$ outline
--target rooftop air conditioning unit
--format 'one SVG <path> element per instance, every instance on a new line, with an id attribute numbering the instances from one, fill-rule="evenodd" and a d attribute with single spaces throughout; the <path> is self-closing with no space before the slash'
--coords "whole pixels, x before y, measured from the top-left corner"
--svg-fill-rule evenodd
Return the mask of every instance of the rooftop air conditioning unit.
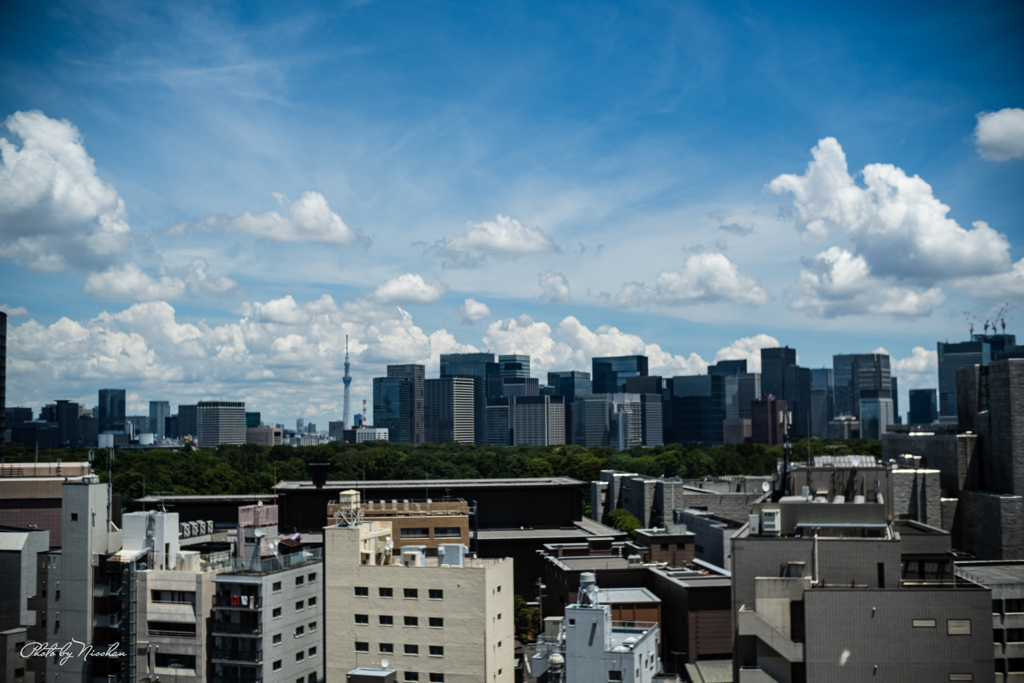
<path id="1" fill-rule="evenodd" d="M 781 511 L 778 509 L 762 509 L 761 514 L 761 535 L 768 536 L 779 536 L 781 529 Z"/>

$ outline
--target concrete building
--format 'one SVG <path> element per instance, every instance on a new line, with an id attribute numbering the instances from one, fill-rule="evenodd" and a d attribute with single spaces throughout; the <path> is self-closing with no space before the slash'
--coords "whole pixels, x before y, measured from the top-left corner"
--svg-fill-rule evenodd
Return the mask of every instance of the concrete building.
<path id="1" fill-rule="evenodd" d="M 626 382 L 627 377 L 643 377 L 648 376 L 648 357 L 635 355 L 633 356 L 605 357 L 596 357 L 592 359 L 592 393 L 597 394 L 627 393 Z"/>
<path id="2" fill-rule="evenodd" d="M 677 523 L 694 535 L 694 558 L 730 571 L 732 567 L 732 539 L 738 535 L 744 524 L 734 520 L 701 510 L 691 509 L 684 509 L 676 512 Z"/>
<path id="3" fill-rule="evenodd" d="M 937 391 L 934 387 L 926 389 L 910 389 L 909 394 L 909 405 L 908 424 L 915 425 L 929 425 L 938 421 L 938 402 Z"/>
<path id="4" fill-rule="evenodd" d="M 786 432 L 784 418 L 789 409 L 786 400 L 778 399 L 773 394 L 768 394 L 751 402 L 751 442 L 763 444 L 770 447 L 784 442 Z"/>
<path id="5" fill-rule="evenodd" d="M 212 448 L 222 444 L 243 445 L 246 441 L 245 412 L 245 403 L 238 401 L 209 401 L 197 403 L 197 436 L 199 448 Z"/>
<path id="6" fill-rule="evenodd" d="M 6 420 L 6 364 L 7 314 L 0 310 L 0 462 L 4 462 L 4 451 L 6 440 L 7 421 Z"/>
<path id="7" fill-rule="evenodd" d="M 375 377 L 373 381 L 373 413 L 375 425 L 388 429 L 389 440 L 399 443 L 413 443 L 413 390 L 412 381 L 405 377 Z"/>
<path id="8" fill-rule="evenodd" d="M 367 500 L 360 503 L 360 513 L 365 520 L 391 523 L 393 547 L 400 549 L 407 546 L 423 547 L 428 556 L 436 556 L 440 545 L 453 543 L 468 546 L 472 543 L 469 526 L 470 508 L 465 500 L 458 498 L 442 500 Z M 341 506 L 339 502 L 333 502 L 327 506 L 326 526 L 337 525 L 341 520 Z"/>
<path id="9" fill-rule="evenodd" d="M 27 663 L 20 653 L 27 639 L 27 630 L 36 625 L 36 614 L 29 607 L 30 600 L 38 595 L 39 556 L 50 551 L 49 531 L 14 527 L 0 527 L 0 577 L 4 577 L 0 589 L 0 677 L 6 681 L 20 681 L 24 683 L 32 683 L 36 680 L 35 673 L 28 670 Z"/>
<path id="10" fill-rule="evenodd" d="M 259 427 L 255 428 L 246 428 L 246 443 L 270 447 L 283 445 L 283 429 L 274 427 Z"/>
<path id="11" fill-rule="evenodd" d="M 427 557 L 423 548 L 407 546 L 394 553 L 390 522 L 358 520 L 359 492 L 345 491 L 338 503 L 348 514 L 346 524 L 324 528 L 325 565 L 325 630 L 326 673 L 328 680 L 342 680 L 348 671 L 388 658 L 403 681 L 444 681 L 448 683 L 509 682 L 514 680 L 513 560 L 509 559 L 476 559 L 460 544 L 439 545 L 437 558 Z"/>
<path id="12" fill-rule="evenodd" d="M 407 379 L 410 384 L 410 424 L 409 431 L 412 445 L 418 445 L 425 440 L 424 392 L 425 372 L 425 366 L 418 364 L 387 365 L 387 378 Z M 377 417 L 375 412 L 375 422 Z"/>
<path id="13" fill-rule="evenodd" d="M 958 561 L 955 565 L 956 578 L 968 581 L 991 591 L 992 602 L 993 634 L 995 654 L 995 680 L 999 683 L 1024 682 L 1024 561 Z"/>
<path id="14" fill-rule="evenodd" d="M 522 377 L 503 377 L 502 397 L 515 397 L 540 396 L 539 382 L 538 378 Z"/>
<path id="15" fill-rule="evenodd" d="M 165 420 L 171 416 L 169 401 L 150 401 L 149 405 L 148 432 L 154 434 L 159 438 L 163 438 L 167 436 L 165 429 L 166 425 Z"/>
<path id="16" fill-rule="evenodd" d="M 469 377 L 440 377 L 442 378 L 425 380 L 425 418 L 426 440 L 435 443 L 448 443 L 452 442 L 475 443 L 476 432 L 475 421 L 476 413 L 474 380 Z"/>
<path id="17" fill-rule="evenodd" d="M 360 427 L 355 430 L 356 439 L 356 443 L 360 443 L 366 441 L 389 441 L 389 429 L 385 427 Z"/>

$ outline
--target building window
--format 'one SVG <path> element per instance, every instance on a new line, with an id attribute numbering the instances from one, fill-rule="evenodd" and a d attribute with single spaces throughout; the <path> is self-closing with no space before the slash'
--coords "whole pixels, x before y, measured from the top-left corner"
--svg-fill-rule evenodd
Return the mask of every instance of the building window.
<path id="1" fill-rule="evenodd" d="M 414 588 L 405 588 L 403 592 L 405 599 L 418 599 L 418 590 Z"/>
<path id="2" fill-rule="evenodd" d="M 429 646 L 429 656 L 442 657 L 444 654 L 444 650 L 443 646 L 435 646 L 431 645 L 433 646 Z"/>
<path id="3" fill-rule="evenodd" d="M 281 592 L 282 588 L 282 584 L 281 581 L 277 581 L 272 584 L 272 591 L 273 593 L 277 593 Z"/>
<path id="4" fill-rule="evenodd" d="M 316 673 L 312 673 L 310 674 L 309 674 L 307 679 L 307 683 L 316 683 L 317 680 Z"/>
<path id="5" fill-rule="evenodd" d="M 280 671 L 282 668 L 282 660 L 278 660 L 274 662 L 273 661 L 272 670 L 275 671 Z"/>
<path id="6" fill-rule="evenodd" d="M 295 579 L 295 586 L 303 586 L 304 584 L 304 577 L 302 576 L 296 576 Z"/>
<path id="7" fill-rule="evenodd" d="M 305 635 L 305 630 L 304 626 L 297 626 L 294 630 L 294 635 L 296 638 L 301 637 Z"/>
<path id="8" fill-rule="evenodd" d="M 1017 613 L 1024 612 L 1024 599 L 1005 599 L 1006 613 Z"/>
<path id="9" fill-rule="evenodd" d="M 282 608 L 278 607 L 272 610 L 272 618 L 276 619 L 281 618 L 282 612 Z"/>
<path id="10" fill-rule="evenodd" d="M 156 652 L 154 659 L 154 665 L 161 668 L 170 667 L 177 665 L 177 668 L 192 669 L 196 669 L 196 657 L 192 655 L 165 653 Z"/>
<path id="11" fill-rule="evenodd" d="M 393 598 L 393 588 L 379 587 L 379 597 L 386 598 Z"/>
<path id="12" fill-rule="evenodd" d="M 428 593 L 429 599 L 434 600 L 443 600 L 443 590 L 439 589 L 430 589 Z"/>
<path id="13" fill-rule="evenodd" d="M 668 551 L 669 549 L 669 544 L 665 543 L 661 543 L 663 544 L 660 544 L 660 550 L 664 551 Z"/>
<path id="14" fill-rule="evenodd" d="M 383 626 L 393 626 L 393 616 L 389 615 L 379 615 L 379 624 Z"/>
<path id="15" fill-rule="evenodd" d="M 498 641 L 497 646 L 500 649 L 502 646 L 502 641 Z"/>
<path id="16" fill-rule="evenodd" d="M 429 673 L 429 679 L 430 683 L 444 683 L 444 673 Z"/>
<path id="17" fill-rule="evenodd" d="M 368 587 L 362 587 L 358 586 L 354 588 L 354 595 L 357 597 L 368 597 L 369 592 L 368 591 Z"/>
<path id="18" fill-rule="evenodd" d="M 354 616 L 356 624 L 368 625 L 369 621 L 368 615 L 364 614 L 355 614 Z"/>
<path id="19" fill-rule="evenodd" d="M 78 519 L 78 514 L 76 513 L 71 513 L 71 521 L 77 521 Z"/>
<path id="20" fill-rule="evenodd" d="M 404 644 L 404 655 L 418 655 L 418 645 L 412 644 Z"/>
<path id="21" fill-rule="evenodd" d="M 431 617 L 429 620 L 429 628 L 443 628 L 444 624 L 443 618 Z"/>
<path id="22" fill-rule="evenodd" d="M 302 611 L 304 608 L 304 601 L 299 600 L 295 604 L 295 611 Z"/>
<path id="23" fill-rule="evenodd" d="M 308 651 L 308 655 L 309 657 L 313 657 L 317 656 L 317 648 L 315 647 L 310 647 Z"/>
<path id="24" fill-rule="evenodd" d="M 947 635 L 971 635 L 971 620 L 947 620 Z"/>
<path id="25" fill-rule="evenodd" d="M 317 630 L 317 622 L 313 621 L 315 622 L 310 622 L 308 625 L 308 631 L 311 633 L 315 633 Z"/>
<path id="26" fill-rule="evenodd" d="M 497 586 L 497 593 L 501 593 L 502 589 L 501 585 Z"/>
<path id="27" fill-rule="evenodd" d="M 310 583 L 317 581 L 317 573 L 315 572 L 311 572 L 313 573 L 309 573 L 307 578 Z"/>
<path id="28" fill-rule="evenodd" d="M 402 528 L 400 533 L 402 539 L 411 538 L 429 538 L 429 528 Z"/>
<path id="29" fill-rule="evenodd" d="M 434 538 L 440 538 L 461 537 L 461 531 L 459 527 L 436 527 L 434 530 Z"/>
<path id="30" fill-rule="evenodd" d="M 296 662 L 300 662 L 304 661 L 305 657 L 305 653 L 304 651 L 300 651 L 295 654 L 295 660 Z"/>
<path id="31" fill-rule="evenodd" d="M 274 634 L 272 638 L 272 644 L 276 646 L 276 645 L 280 645 L 282 641 L 282 634 Z"/>
<path id="32" fill-rule="evenodd" d="M 382 654 L 394 654 L 394 645 L 391 643 L 379 643 L 379 652 Z"/>
<path id="33" fill-rule="evenodd" d="M 404 674 L 404 681 L 419 681 L 419 673 L 417 672 L 406 671 Z"/>
<path id="34" fill-rule="evenodd" d="M 612 670 L 608 672 L 608 682 L 621 682 L 623 679 L 622 670 Z"/>
<path id="35" fill-rule="evenodd" d="M 414 616 L 404 616 L 404 625 L 407 627 L 418 627 L 418 618 Z"/>
<path id="36" fill-rule="evenodd" d="M 969 673 L 959 674 L 949 674 L 948 681 L 963 681 L 965 682 L 974 681 L 973 674 Z"/>
<path id="37" fill-rule="evenodd" d="M 317 597 L 310 597 L 307 601 L 307 606 L 311 608 L 315 607 L 317 604 Z"/>
<path id="38" fill-rule="evenodd" d="M 368 642 L 355 641 L 355 652 L 362 652 L 367 653 L 370 651 Z"/>
<path id="39" fill-rule="evenodd" d="M 501 620 L 502 618 L 502 617 L 501 613 L 498 613 L 497 616 L 497 620 Z"/>
<path id="40" fill-rule="evenodd" d="M 1012 629 L 1006 629 L 1006 639 L 1008 643 L 1013 643 L 1024 642 L 1024 629 L 1018 628 Z"/>
<path id="41" fill-rule="evenodd" d="M 936 628 L 936 619 L 913 619 L 912 624 L 913 628 Z"/>

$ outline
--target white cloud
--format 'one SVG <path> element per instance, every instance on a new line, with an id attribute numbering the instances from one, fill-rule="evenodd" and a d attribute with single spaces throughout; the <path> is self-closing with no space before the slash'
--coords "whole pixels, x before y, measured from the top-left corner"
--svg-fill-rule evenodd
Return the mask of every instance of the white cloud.
<path id="1" fill-rule="evenodd" d="M 912 375 L 935 374 L 938 370 L 938 364 L 937 351 L 926 349 L 920 346 L 916 346 L 912 350 L 911 356 L 901 359 L 893 359 L 892 363 L 892 367 L 895 372 L 900 375 Z"/>
<path id="2" fill-rule="evenodd" d="M 213 279 L 208 275 L 208 265 L 204 258 L 196 258 L 188 267 L 182 277 L 162 273 L 158 279 L 150 276 L 134 263 L 128 263 L 118 266 L 113 266 L 102 272 L 91 273 L 86 279 L 83 290 L 89 294 L 101 299 L 148 301 L 181 299 L 189 293 L 209 295 L 231 295 L 240 291 L 235 281 L 225 277 Z"/>
<path id="3" fill-rule="evenodd" d="M 0 256 L 40 271 L 56 271 L 78 263 L 99 264 L 108 262 L 127 247 L 131 232 L 124 203 L 114 186 L 100 179 L 93 159 L 88 156 L 77 128 L 68 121 L 51 119 L 38 110 L 14 113 L 5 120 L 6 129 L 23 140 L 21 148 L 4 138 L 0 138 Z"/>
<path id="4" fill-rule="evenodd" d="M 864 314 L 888 314 L 906 317 L 916 317 L 928 315 L 932 309 L 945 301 L 945 297 L 940 288 L 934 287 L 924 290 L 896 285 L 894 279 L 881 280 L 872 276 L 866 261 L 863 256 L 856 256 L 839 247 L 832 247 L 818 255 L 800 273 L 801 296 L 790 305 L 795 310 L 811 310 L 824 317 Z"/>
<path id="5" fill-rule="evenodd" d="M 529 227 L 510 217 L 498 214 L 494 221 L 467 222 L 463 233 L 445 242 L 443 249 L 447 252 L 481 254 L 490 254 L 514 257 L 554 250 L 554 242 L 539 229 Z"/>
<path id="6" fill-rule="evenodd" d="M 981 221 L 975 221 L 972 231 L 965 229 L 947 215 L 951 209 L 934 197 L 931 186 L 917 176 L 910 177 L 901 169 L 890 164 L 868 164 L 862 171 L 865 188 L 860 187 L 849 173 L 844 152 L 835 138 L 823 138 L 812 151 L 813 158 L 803 176 L 784 174 L 771 181 L 768 187 L 775 194 L 792 193 L 798 228 L 806 237 L 824 238 L 832 226 L 840 228 L 853 243 L 855 254 L 865 260 L 874 276 L 912 280 L 927 285 L 949 279 L 992 274 L 1009 269 L 1009 244 L 1006 238 Z"/>
<path id="7" fill-rule="evenodd" d="M 459 313 L 461 317 L 461 324 L 466 325 L 470 325 L 490 315 L 491 311 L 487 305 L 472 298 L 465 299 L 464 306 L 459 308 Z"/>
<path id="8" fill-rule="evenodd" d="M 419 275 L 408 273 L 387 281 L 379 286 L 374 293 L 374 298 L 383 303 L 429 303 L 437 300 L 445 293 L 446 287 L 440 282 L 428 283 Z"/>
<path id="9" fill-rule="evenodd" d="M 1012 269 L 1006 272 L 972 278 L 965 278 L 952 283 L 955 287 L 974 297 L 999 299 L 1012 298 L 1024 296 L 1024 258 L 1013 265 Z"/>
<path id="10" fill-rule="evenodd" d="M 331 209 L 325 197 L 316 191 L 307 191 L 297 200 L 291 203 L 282 193 L 272 193 L 276 201 L 291 214 L 287 217 L 273 210 L 259 215 L 247 211 L 233 219 L 223 216 L 212 216 L 190 225 L 204 231 L 218 228 L 262 236 L 279 242 L 307 242 L 327 244 L 344 245 L 368 241 L 344 223 L 340 216 Z M 184 230 L 179 223 L 168 230 L 168 234 L 179 234 Z"/>
<path id="11" fill-rule="evenodd" d="M 677 272 L 662 272 L 657 276 L 655 288 L 647 287 L 643 283 L 631 282 L 625 284 L 617 295 L 607 297 L 610 304 L 619 308 L 633 308 L 651 304 L 666 306 L 678 306 L 726 301 L 753 306 L 766 305 L 772 296 L 751 277 L 741 272 L 736 265 L 723 254 L 717 253 L 692 254 L 685 262 L 682 270 Z"/>
<path id="12" fill-rule="evenodd" d="M 571 300 L 571 289 L 567 279 L 563 274 L 549 270 L 539 275 L 538 282 L 543 291 L 542 297 L 553 303 L 564 303 Z"/>
<path id="13" fill-rule="evenodd" d="M 27 308 L 23 306 L 13 306 L 6 304 L 0 304 L 0 311 L 5 313 L 10 317 L 24 317 L 29 315 L 29 312 Z"/>
<path id="14" fill-rule="evenodd" d="M 996 112 L 982 112 L 977 115 L 977 123 L 974 134 L 974 138 L 979 155 L 983 158 L 994 161 L 1004 161 L 1024 157 L 1024 108 L 1005 108 Z"/>
<path id="15" fill-rule="evenodd" d="M 715 364 L 721 360 L 747 360 L 747 372 L 761 372 L 761 366 L 760 349 L 765 348 L 776 348 L 781 345 L 777 339 L 769 335 L 761 333 L 750 337 L 746 337 L 735 340 L 732 344 L 719 350 L 716 354 L 714 360 Z"/>

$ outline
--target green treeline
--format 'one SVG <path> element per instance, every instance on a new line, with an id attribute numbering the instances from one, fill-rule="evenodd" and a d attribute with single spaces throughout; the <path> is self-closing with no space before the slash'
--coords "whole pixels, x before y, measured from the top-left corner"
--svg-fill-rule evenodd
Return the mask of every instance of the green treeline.
<path id="1" fill-rule="evenodd" d="M 602 469 L 615 469 L 653 476 L 679 476 L 685 478 L 726 475 L 766 475 L 774 472 L 783 447 L 768 448 L 762 445 L 727 445 L 705 449 L 695 444 L 673 444 L 649 448 L 639 447 L 619 452 L 609 448 L 585 448 L 580 446 L 508 447 L 426 443 L 416 447 L 388 442 L 336 443 L 305 447 L 221 446 L 215 449 L 187 450 L 116 451 L 113 466 L 114 493 L 120 493 L 126 503 L 144 494 L 200 495 L 268 493 L 277 480 L 310 480 L 306 465 L 312 462 L 330 462 L 329 480 L 377 480 L 507 478 L 566 476 L 583 481 L 594 481 Z M 811 455 L 846 454 L 881 455 L 880 440 L 856 440 L 825 442 L 813 440 L 793 444 L 793 461 L 806 460 L 809 447 Z M 82 461 L 88 458 L 88 448 L 39 451 L 39 461 Z M 6 462 L 33 462 L 36 457 L 34 449 L 10 442 L 6 447 Z M 94 449 L 93 471 L 107 481 L 107 450 Z"/>

